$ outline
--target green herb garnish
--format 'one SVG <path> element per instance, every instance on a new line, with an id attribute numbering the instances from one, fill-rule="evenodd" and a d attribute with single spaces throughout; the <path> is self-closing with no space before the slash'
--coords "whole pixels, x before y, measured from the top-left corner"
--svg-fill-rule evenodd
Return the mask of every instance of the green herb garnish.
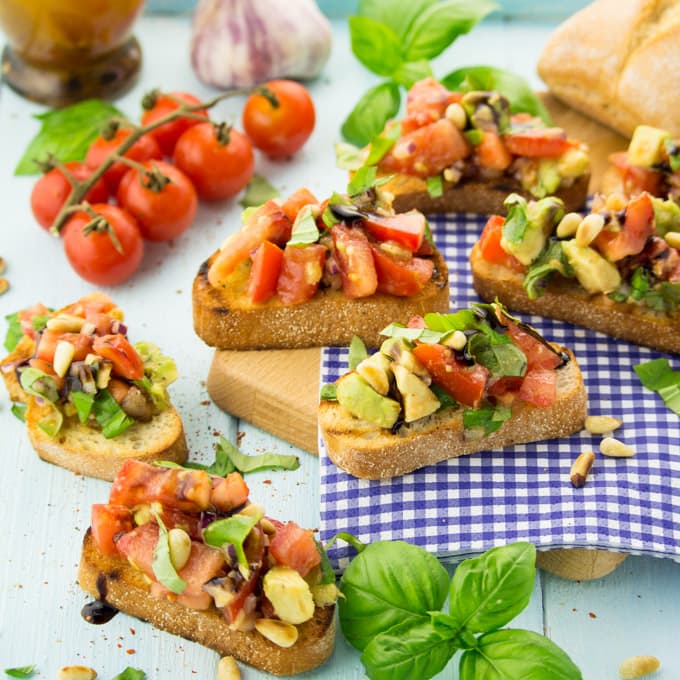
<path id="1" fill-rule="evenodd" d="M 15 678 L 29 678 L 33 676 L 35 672 L 36 666 L 35 664 L 21 667 L 8 668 L 4 669 L 4 673 L 9 676 Z"/>
<path id="2" fill-rule="evenodd" d="M 105 438 L 112 438 L 118 436 L 124 432 L 135 423 L 134 419 L 127 415 L 115 400 L 108 390 L 102 389 L 97 394 L 93 402 L 91 411 L 100 427 Z"/>
<path id="3" fill-rule="evenodd" d="M 668 408 L 676 414 L 680 416 L 680 372 L 672 369 L 668 360 L 660 358 L 634 366 L 633 368 L 643 385 L 648 389 L 658 393 Z"/>
<path id="4" fill-rule="evenodd" d="M 317 242 L 320 236 L 316 221 L 312 213 L 312 205 L 306 205 L 300 211 L 297 216 L 287 245 L 292 246 L 304 246 Z"/>
<path id="5" fill-rule="evenodd" d="M 140 669 L 135 669 L 131 667 L 127 667 L 119 674 L 111 680 L 145 680 L 146 676 L 145 672 Z"/>
<path id="6" fill-rule="evenodd" d="M 247 186 L 244 194 L 239 203 L 244 208 L 258 207 L 270 200 L 279 196 L 279 191 L 265 178 L 256 174 L 252 178 Z"/>
<path id="7" fill-rule="evenodd" d="M 442 176 L 436 175 L 437 176 L 428 177 L 426 181 L 426 185 L 428 194 L 433 198 L 437 198 L 443 196 L 443 183 Z"/>
<path id="8" fill-rule="evenodd" d="M 220 548 L 226 544 L 230 544 L 234 547 L 239 565 L 247 572 L 249 571 L 249 565 L 245 553 L 243 545 L 248 535 L 252 529 L 264 515 L 260 514 L 249 516 L 241 514 L 237 514 L 211 523 L 205 529 L 203 535 L 205 543 L 214 547 Z"/>
<path id="9" fill-rule="evenodd" d="M 186 588 L 187 584 L 178 574 L 171 560 L 168 531 L 163 521 L 157 512 L 152 512 L 158 524 L 159 530 L 158 540 L 153 552 L 152 569 L 154 574 L 159 582 L 173 593 L 178 594 L 183 593 Z"/>

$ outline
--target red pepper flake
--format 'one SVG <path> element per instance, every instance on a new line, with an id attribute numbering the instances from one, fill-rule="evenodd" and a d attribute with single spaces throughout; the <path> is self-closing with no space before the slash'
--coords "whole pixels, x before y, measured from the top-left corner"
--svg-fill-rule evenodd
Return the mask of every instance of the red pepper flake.
<path id="1" fill-rule="evenodd" d="M 597 618 L 595 614 L 593 612 L 589 612 L 588 616 L 592 619 L 593 619 Z"/>
<path id="2" fill-rule="evenodd" d="M 218 437 L 222 435 L 221 434 L 219 431 L 215 430 L 212 433 L 212 434 L 214 437 Z"/>
<path id="3" fill-rule="evenodd" d="M 268 485 L 272 484 L 272 480 L 268 479 L 264 480 L 261 482 Z"/>
<path id="4" fill-rule="evenodd" d="M 134 628 L 130 628 L 129 630 L 131 635 L 135 635 L 136 633 L 135 629 Z"/>
<path id="5" fill-rule="evenodd" d="M 211 401 L 209 400 L 204 400 L 200 402 L 200 405 L 202 405 L 206 406 L 211 404 Z"/>
<path id="6" fill-rule="evenodd" d="M 132 655 L 136 653 L 136 650 L 132 649 L 127 649 L 125 654 Z"/>

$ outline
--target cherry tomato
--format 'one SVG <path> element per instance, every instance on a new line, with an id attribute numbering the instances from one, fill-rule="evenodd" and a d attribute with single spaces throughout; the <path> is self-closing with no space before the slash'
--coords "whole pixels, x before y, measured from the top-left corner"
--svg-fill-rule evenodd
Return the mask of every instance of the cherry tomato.
<path id="1" fill-rule="evenodd" d="M 292 193 L 281 206 L 281 210 L 287 215 L 291 222 L 294 222 L 298 214 L 303 207 L 307 205 L 314 205 L 318 204 L 318 200 L 310 190 L 305 187 L 303 187 Z"/>
<path id="2" fill-rule="evenodd" d="M 368 233 L 375 238 L 381 241 L 394 241 L 412 252 L 417 252 L 421 247 L 426 231 L 426 218 L 422 213 L 413 210 L 408 212 L 390 216 L 383 216 L 375 214 L 368 215 L 364 218 L 363 223 Z"/>
<path id="3" fill-rule="evenodd" d="M 113 373 L 124 378 L 131 380 L 141 380 L 144 375 L 144 363 L 141 357 L 134 347 L 131 345 L 124 335 L 118 333 L 101 336 L 95 336 L 93 342 L 93 352 L 102 357 L 112 362 L 113 366 Z"/>
<path id="4" fill-rule="evenodd" d="M 521 131 L 514 132 L 505 136 L 504 140 L 508 150 L 513 154 L 520 156 L 545 158 L 546 157 L 559 157 L 572 147 L 573 143 L 568 140 L 565 132 L 560 128 L 531 128 Z"/>
<path id="5" fill-rule="evenodd" d="M 183 104 L 190 106 L 196 106 L 201 103 L 199 99 L 187 92 L 175 92 L 166 94 L 158 94 L 152 107 L 143 113 L 141 120 L 143 126 L 147 126 L 166 116 Z M 197 125 L 200 121 L 194 118 L 180 117 L 163 124 L 148 133 L 155 138 L 164 154 L 172 157 L 176 142 L 183 133 L 192 126 Z M 209 118 L 208 112 L 204 109 L 200 109 L 191 114 Z"/>
<path id="6" fill-rule="evenodd" d="M 326 256 L 326 248 L 318 243 L 304 246 L 287 246 L 284 251 L 283 261 L 277 287 L 277 293 L 283 305 L 291 305 L 303 303 L 312 298 L 315 294 L 323 274 Z"/>
<path id="7" fill-rule="evenodd" d="M 374 244 L 370 244 L 377 276 L 377 291 L 391 295 L 405 297 L 417 294 L 432 277 L 434 266 L 432 261 L 416 257 L 402 258 L 396 257 Z"/>
<path id="8" fill-rule="evenodd" d="M 311 569 L 320 564 L 321 558 L 311 530 L 304 529 L 294 522 L 290 521 L 277 529 L 269 544 L 269 552 L 278 563 L 292 568 L 298 571 L 302 577 L 307 575 Z"/>
<path id="9" fill-rule="evenodd" d="M 93 504 L 91 511 L 91 526 L 93 538 L 102 554 L 114 556 L 119 554 L 116 545 L 116 539 L 133 530 L 135 526 L 131 509 L 121 505 Z"/>
<path id="10" fill-rule="evenodd" d="M 350 298 L 358 298 L 372 295 L 377 291 L 378 280 L 373 257 L 369 241 L 362 231 L 347 227 L 341 224 L 336 224 L 331 230 L 335 256 L 339 266 L 343 284 L 343 293 Z"/>
<path id="11" fill-rule="evenodd" d="M 277 284 L 283 261 L 283 251 L 276 245 L 269 241 L 264 241 L 257 249 L 254 254 L 248 284 L 248 295 L 253 303 L 264 302 L 276 293 Z"/>
<path id="12" fill-rule="evenodd" d="M 233 128 L 225 132 L 209 123 L 199 123 L 185 131 L 175 145 L 173 159 L 176 166 L 186 174 L 193 183 L 199 196 L 203 199 L 212 201 L 231 198 L 247 186 L 254 174 L 254 156 L 249 139 Z"/>
<path id="13" fill-rule="evenodd" d="M 33 188 L 30 199 L 33 215 L 42 228 L 49 229 L 53 223 L 59 211 L 72 191 L 71 184 L 60 168 L 53 168 L 39 178 Z M 89 203 L 98 203 L 105 202 L 108 198 L 109 192 L 104 181 L 101 177 L 84 197 Z M 71 172 L 76 180 L 85 181 L 92 175 L 93 170 L 80 161 L 71 161 L 64 164 L 67 169 Z"/>
<path id="14" fill-rule="evenodd" d="M 491 215 L 482 231 L 478 244 L 482 258 L 488 262 L 494 264 L 502 265 L 516 271 L 523 271 L 525 268 L 515 257 L 507 253 L 503 248 L 501 244 L 503 226 L 506 219 L 499 215 Z"/>
<path id="15" fill-rule="evenodd" d="M 143 256 L 143 241 L 136 220 L 126 211 L 116 206 L 107 204 L 95 204 L 91 207 L 103 220 L 90 230 L 85 229 L 92 221 L 91 215 L 83 211 L 76 212 L 67 222 L 63 232 L 64 247 L 67 258 L 76 272 L 84 279 L 97 285 L 116 285 L 128 279 L 138 268 Z"/>
<path id="16" fill-rule="evenodd" d="M 176 167 L 163 161 L 147 161 L 143 165 L 153 174 L 141 173 L 136 169 L 130 169 L 121 182 L 117 194 L 117 201 L 136 218 L 143 238 L 153 241 L 165 241 L 175 238 L 185 231 L 192 223 L 196 213 L 198 200 L 195 188 L 187 176 Z M 165 184 L 161 176 L 171 180 Z"/>
<path id="17" fill-rule="evenodd" d="M 93 142 L 88 150 L 85 161 L 90 168 L 95 169 L 99 167 L 111 153 L 115 151 L 132 133 L 130 129 L 119 128 L 111 139 L 106 139 L 100 135 Z M 155 138 L 148 134 L 142 136 L 123 154 L 125 158 L 141 163 L 153 159 L 162 159 L 163 154 Z M 112 164 L 103 176 L 111 194 L 115 195 L 120 182 L 131 167 L 119 161 Z"/>
<path id="18" fill-rule="evenodd" d="M 244 130 L 254 146 L 272 158 L 282 158 L 292 155 L 303 146 L 313 131 L 315 123 L 315 109 L 311 96 L 305 87 L 295 81 L 285 80 L 276 80 L 266 83 L 265 87 L 272 91 L 278 100 L 278 107 L 275 108 L 265 96 L 255 93 L 248 98 L 244 107 L 242 116 Z"/>

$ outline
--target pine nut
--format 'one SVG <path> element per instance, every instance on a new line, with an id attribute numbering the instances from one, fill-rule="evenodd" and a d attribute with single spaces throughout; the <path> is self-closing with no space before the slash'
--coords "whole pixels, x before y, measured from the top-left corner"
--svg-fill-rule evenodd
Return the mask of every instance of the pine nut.
<path id="1" fill-rule="evenodd" d="M 218 664 L 217 671 L 216 680 L 241 680 L 241 672 L 233 656 L 226 656 L 221 658 Z"/>
<path id="2" fill-rule="evenodd" d="M 57 671 L 57 680 L 93 680 L 98 676 L 95 670 L 89 667 L 78 665 L 73 665 L 71 666 L 64 666 Z"/>
<path id="3" fill-rule="evenodd" d="M 670 231 L 665 234 L 664 238 L 667 244 L 671 247 L 678 249 L 680 249 L 680 232 Z"/>
<path id="4" fill-rule="evenodd" d="M 621 458 L 634 456 L 635 452 L 633 448 L 619 440 L 613 437 L 605 437 L 600 444 L 600 452 L 605 456 Z"/>
<path id="5" fill-rule="evenodd" d="M 445 117 L 453 123 L 459 130 L 464 130 L 467 124 L 467 115 L 463 107 L 460 103 L 455 102 L 448 106 L 445 112 Z"/>
<path id="6" fill-rule="evenodd" d="M 583 219 L 579 213 L 571 212 L 564 215 L 557 227 L 556 232 L 557 237 L 562 239 L 566 238 L 570 238 L 575 235 L 577 230 Z"/>
<path id="7" fill-rule="evenodd" d="M 606 434 L 614 431 L 622 425 L 622 421 L 609 416 L 588 416 L 585 420 L 585 429 L 592 434 Z"/>
<path id="8" fill-rule="evenodd" d="M 189 559 L 191 551 L 191 539 L 188 533 L 184 530 L 178 527 L 174 527 L 168 531 L 168 540 L 170 556 L 171 561 L 176 570 L 180 570 L 185 566 Z"/>
<path id="9" fill-rule="evenodd" d="M 570 476 L 571 484 L 576 488 L 580 488 L 584 486 L 588 475 L 592 467 L 595 457 L 593 451 L 583 451 L 576 459 L 571 467 Z"/>
<path id="10" fill-rule="evenodd" d="M 255 621 L 255 629 L 266 638 L 278 646 L 285 648 L 291 647 L 297 641 L 298 633 L 296 626 L 277 619 L 272 619 L 262 618 Z"/>
<path id="11" fill-rule="evenodd" d="M 599 214 L 594 213 L 586 216 L 579 225 L 576 231 L 575 240 L 577 245 L 583 247 L 589 246 L 592 242 L 602 230 L 604 226 L 604 218 Z"/>
<path id="12" fill-rule="evenodd" d="M 457 330 L 447 338 L 445 340 L 443 343 L 445 345 L 459 351 L 465 347 L 467 343 L 467 336 L 462 331 Z"/>
<path id="13" fill-rule="evenodd" d="M 68 371 L 73 359 L 75 353 L 75 349 L 74 345 L 67 341 L 59 340 L 56 346 L 53 359 L 53 367 L 56 374 L 60 377 L 64 377 Z"/>
<path id="14" fill-rule="evenodd" d="M 623 680 L 634 680 L 657 670 L 660 666 L 660 662 L 656 657 L 644 655 L 631 657 L 623 661 L 619 669 L 620 678 Z"/>

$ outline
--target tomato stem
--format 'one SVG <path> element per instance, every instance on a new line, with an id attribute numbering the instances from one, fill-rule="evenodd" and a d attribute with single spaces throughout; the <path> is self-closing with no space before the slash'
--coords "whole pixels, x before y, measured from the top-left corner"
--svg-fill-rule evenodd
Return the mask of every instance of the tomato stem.
<path id="1" fill-rule="evenodd" d="M 83 227 L 83 232 L 85 237 L 94 232 L 107 234 L 111 240 L 117 252 L 118 252 L 122 255 L 124 254 L 124 250 L 115 232 L 108 221 L 103 216 L 95 214 L 93 219 Z"/>

